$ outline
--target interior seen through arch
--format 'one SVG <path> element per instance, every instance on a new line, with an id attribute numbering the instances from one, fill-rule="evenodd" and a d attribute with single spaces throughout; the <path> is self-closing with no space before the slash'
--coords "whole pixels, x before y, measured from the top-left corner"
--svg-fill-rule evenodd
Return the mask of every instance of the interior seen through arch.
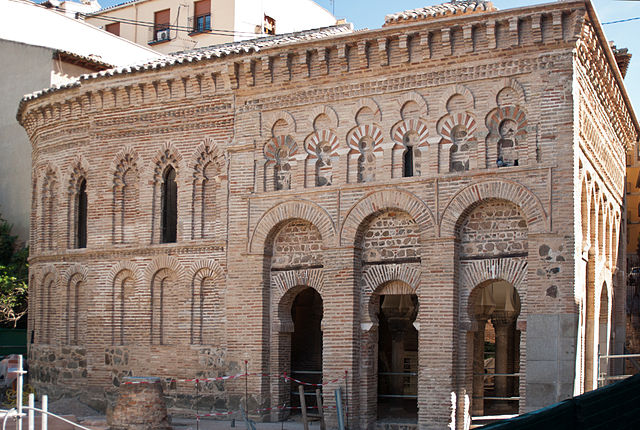
<path id="1" fill-rule="evenodd" d="M 418 332 L 414 325 L 418 309 L 418 297 L 414 294 L 388 294 L 379 296 L 378 319 L 379 323 L 378 346 L 378 419 L 405 420 L 409 422 L 417 422 L 418 347 Z"/>
<path id="2" fill-rule="evenodd" d="M 473 353 L 473 389 L 472 416 L 511 414 L 517 414 L 519 410 L 520 333 L 516 324 L 521 308 L 518 292 L 511 283 L 498 279 L 488 281 L 478 286 L 472 291 L 469 301 L 472 314 L 477 324 L 477 329 L 474 334 L 472 349 Z"/>
<path id="3" fill-rule="evenodd" d="M 316 384 L 322 383 L 322 351 L 323 343 L 321 325 L 323 314 L 323 302 L 321 296 L 315 289 L 307 287 L 296 296 L 292 304 L 291 313 L 294 329 L 291 339 L 291 374 L 293 378 Z M 315 394 L 316 386 L 304 386 L 305 392 L 305 399 L 307 407 L 317 406 Z M 291 381 L 291 406 L 296 407 L 300 406 L 298 390 L 298 384 Z M 293 409 L 294 413 L 299 410 Z"/>

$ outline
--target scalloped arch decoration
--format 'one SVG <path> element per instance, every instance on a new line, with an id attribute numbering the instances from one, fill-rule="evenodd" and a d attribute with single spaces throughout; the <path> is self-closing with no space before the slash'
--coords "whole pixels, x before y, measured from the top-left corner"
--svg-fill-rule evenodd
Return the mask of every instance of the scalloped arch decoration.
<path id="1" fill-rule="evenodd" d="M 484 200 L 493 199 L 506 200 L 518 206 L 525 216 L 529 232 L 538 233 L 548 231 L 548 219 L 543 206 L 539 199 L 528 189 L 521 184 L 499 180 L 489 180 L 470 185 L 457 192 L 445 206 L 439 228 L 441 237 L 451 237 L 455 235 L 457 226 L 462 217 L 478 203 Z"/>
<path id="2" fill-rule="evenodd" d="M 518 106 L 505 106 L 507 107 L 497 108 L 493 110 L 487 115 L 486 122 L 487 127 L 492 134 L 498 134 L 498 129 L 500 125 L 505 119 L 509 119 L 515 121 L 517 125 L 516 137 L 521 137 L 526 134 L 526 127 L 528 123 L 526 117 L 524 110 Z"/>
<path id="3" fill-rule="evenodd" d="M 329 214 L 322 208 L 314 203 L 301 200 L 293 200 L 281 203 L 271 208 L 264 213 L 258 221 L 249 241 L 249 253 L 263 253 L 267 238 L 272 231 L 276 226 L 284 221 L 294 219 L 302 219 L 307 221 L 314 225 L 320 232 L 325 246 L 330 246 L 335 243 L 336 233 L 336 228 Z"/>
<path id="4" fill-rule="evenodd" d="M 451 133 L 454 127 L 458 125 L 461 125 L 465 127 L 467 131 L 467 140 L 472 139 L 474 134 L 477 130 L 477 122 L 471 114 L 466 112 L 453 115 L 445 115 L 438 123 L 438 130 L 443 139 L 441 143 L 446 144 L 453 143 Z"/>
<path id="5" fill-rule="evenodd" d="M 223 161 L 224 159 L 224 154 L 213 138 L 207 137 L 199 144 L 192 155 L 190 165 L 193 170 L 193 178 L 198 181 L 204 180 L 205 167 L 210 163 L 215 163 L 215 165 L 219 174 L 223 171 L 224 165 Z"/>
<path id="6" fill-rule="evenodd" d="M 304 147 L 310 158 L 317 158 L 318 149 L 318 145 L 324 142 L 328 143 L 331 149 L 331 156 L 338 156 L 337 151 L 339 147 L 339 141 L 337 135 L 330 130 L 320 130 L 322 131 L 315 132 L 311 134 L 306 138 Z"/>
<path id="7" fill-rule="evenodd" d="M 429 131 L 425 122 L 419 119 L 412 119 L 410 120 L 403 120 L 395 124 L 392 128 L 391 133 L 391 137 L 394 142 L 401 144 L 403 144 L 404 136 L 409 132 L 413 131 L 419 136 L 419 147 L 424 147 L 428 146 L 428 140 Z"/>
<path id="8" fill-rule="evenodd" d="M 340 234 L 340 244 L 343 246 L 353 245 L 355 243 L 358 230 L 363 221 L 368 217 L 385 209 L 394 209 L 403 211 L 409 214 L 420 227 L 423 236 L 434 229 L 436 225 L 435 218 L 431 210 L 424 202 L 414 195 L 408 192 L 396 189 L 386 189 L 388 190 L 376 191 L 364 197 L 353 206 L 347 213 L 343 222 Z"/>
<path id="9" fill-rule="evenodd" d="M 279 136 L 269 140 L 264 147 L 264 155 L 267 160 L 267 164 L 275 164 L 277 160 L 277 155 L 280 148 L 288 148 L 288 156 L 292 157 L 298 154 L 298 145 L 292 137 L 288 135 L 284 136 Z"/>
<path id="10" fill-rule="evenodd" d="M 176 171 L 176 177 L 180 173 L 182 165 L 182 160 L 183 158 L 179 151 L 169 142 L 162 145 L 161 149 L 157 152 L 152 161 L 152 165 L 154 168 L 154 179 L 156 182 L 160 180 L 165 168 L 170 164 Z"/>
<path id="11" fill-rule="evenodd" d="M 348 133 L 347 138 L 347 143 L 350 148 L 354 150 L 359 151 L 359 142 L 363 137 L 368 136 L 372 138 L 374 142 L 374 150 L 381 150 L 380 145 L 383 141 L 383 134 L 380 128 L 376 125 L 362 125 L 354 128 Z"/>

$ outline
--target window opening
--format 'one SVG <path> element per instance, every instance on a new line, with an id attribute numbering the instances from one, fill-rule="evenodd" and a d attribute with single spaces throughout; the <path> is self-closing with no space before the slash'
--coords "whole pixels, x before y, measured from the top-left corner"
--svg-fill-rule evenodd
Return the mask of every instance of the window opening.
<path id="1" fill-rule="evenodd" d="M 193 30 L 194 33 L 206 32 L 211 30 L 211 13 L 210 0 L 202 0 L 194 3 L 194 7 Z"/>
<path id="2" fill-rule="evenodd" d="M 80 184 L 77 197 L 76 232 L 76 248 L 86 248 L 87 244 L 87 204 L 86 181 L 84 178 Z"/>
<path id="3" fill-rule="evenodd" d="M 413 165 L 414 165 L 413 154 L 414 149 L 413 146 L 408 146 L 404 152 L 403 157 L 403 177 L 410 177 L 414 176 Z"/>
<path id="4" fill-rule="evenodd" d="M 170 166 L 165 171 L 162 189 L 162 243 L 175 243 L 177 238 L 177 193 L 176 172 L 174 168 Z"/>
<path id="5" fill-rule="evenodd" d="M 161 11 L 155 12 L 154 17 L 154 25 L 153 30 L 154 32 L 152 42 L 157 42 L 166 41 L 170 40 L 170 9 L 166 9 Z"/>

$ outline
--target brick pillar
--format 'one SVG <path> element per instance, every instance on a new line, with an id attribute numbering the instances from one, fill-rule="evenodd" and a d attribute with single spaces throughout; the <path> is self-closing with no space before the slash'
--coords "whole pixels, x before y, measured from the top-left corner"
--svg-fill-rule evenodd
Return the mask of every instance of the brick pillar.
<path id="1" fill-rule="evenodd" d="M 454 391 L 454 345 L 457 345 L 457 303 L 458 297 L 455 276 L 455 242 L 453 237 L 426 240 L 421 243 L 422 250 L 421 269 L 422 273 L 421 286 L 418 292 L 419 304 L 418 322 L 420 327 L 419 336 L 418 422 L 421 429 L 444 428 L 448 425 L 451 414 L 450 407 L 451 392 Z"/>

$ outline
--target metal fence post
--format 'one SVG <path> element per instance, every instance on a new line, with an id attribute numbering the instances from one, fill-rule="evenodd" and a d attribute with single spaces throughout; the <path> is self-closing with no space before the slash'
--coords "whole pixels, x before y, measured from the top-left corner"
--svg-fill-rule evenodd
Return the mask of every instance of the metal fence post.
<path id="1" fill-rule="evenodd" d="M 18 416 L 17 426 L 17 430 L 22 430 L 23 398 L 23 376 L 24 372 L 23 367 L 23 356 L 19 354 L 18 358 L 18 362 L 17 379 L 18 377 L 17 386 L 17 394 L 16 401 Z"/>
<path id="2" fill-rule="evenodd" d="M 341 430 L 345 430 L 344 424 L 344 420 L 342 402 L 342 396 L 341 389 L 339 386 L 338 388 L 334 390 L 335 395 L 336 407 L 338 423 L 338 429 Z"/>

